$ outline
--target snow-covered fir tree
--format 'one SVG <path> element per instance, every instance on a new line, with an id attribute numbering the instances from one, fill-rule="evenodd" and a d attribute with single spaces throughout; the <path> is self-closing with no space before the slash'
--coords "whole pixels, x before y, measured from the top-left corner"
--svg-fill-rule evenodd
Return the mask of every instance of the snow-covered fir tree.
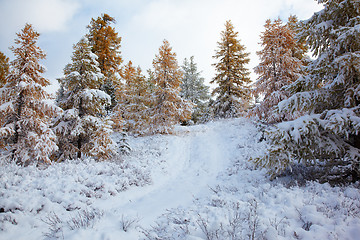
<path id="1" fill-rule="evenodd" d="M 33 162 L 42 163 L 50 163 L 50 155 L 57 150 L 56 140 L 56 136 L 49 126 L 51 119 L 58 112 L 58 108 L 49 102 L 50 95 L 43 89 L 51 83 L 41 75 L 45 72 L 45 67 L 39 63 L 39 60 L 45 59 L 46 55 L 37 45 L 39 35 L 30 24 L 26 24 L 15 40 L 16 47 L 11 48 L 14 54 L 15 58 L 10 64 L 10 71 L 6 78 L 4 86 L 0 90 L 0 114 L 1 118 L 0 135 L 0 145 L 5 148 L 8 158 L 19 163 L 26 164 Z"/>
<path id="2" fill-rule="evenodd" d="M 193 104 L 190 102 L 180 97 L 180 87 L 182 76 L 182 72 L 176 60 L 176 54 L 172 50 L 168 41 L 164 40 L 162 45 L 159 50 L 159 54 L 154 58 L 153 63 L 154 72 L 153 74 L 155 86 L 154 93 L 154 103 L 151 108 L 151 116 L 150 127 L 152 133 L 171 133 L 174 125 L 181 121 L 189 120 L 191 116 Z"/>
<path id="3" fill-rule="evenodd" d="M 112 129 L 110 120 L 105 117 L 105 107 L 110 104 L 110 96 L 103 91 L 99 89 L 101 82 L 100 80 L 103 76 L 97 62 L 97 56 L 92 53 L 87 39 L 83 38 L 75 45 L 71 63 L 64 68 L 64 77 L 60 79 L 60 83 L 63 87 L 63 96 L 58 103 L 60 107 L 64 110 L 63 114 L 55 120 L 54 128 L 58 136 L 60 150 L 57 157 L 59 161 L 66 159 L 71 159 L 87 157 L 93 157 L 98 160 L 109 159 L 116 151 L 116 144 L 111 138 Z"/>
<path id="4" fill-rule="evenodd" d="M 180 92 L 180 96 L 185 99 L 190 101 L 195 104 L 194 110 L 192 114 L 191 120 L 195 123 L 201 121 L 208 110 L 208 100 L 210 99 L 209 90 L 209 86 L 204 85 L 204 79 L 201 75 L 201 72 L 198 72 L 197 65 L 194 61 L 194 57 L 192 55 L 189 61 L 186 57 L 184 60 L 183 67 L 182 65 L 183 75 L 182 82 L 180 86 L 181 90 Z"/>
<path id="5" fill-rule="evenodd" d="M 297 41 L 295 38 L 295 32 L 289 26 L 285 24 L 279 19 L 272 21 L 267 19 L 265 26 L 265 30 L 261 36 L 261 44 L 264 48 L 260 51 L 256 53 L 260 56 L 260 63 L 254 70 L 259 76 L 254 86 L 253 94 L 256 96 L 263 96 L 263 101 L 252 110 L 250 114 L 255 115 L 260 119 L 266 122 L 277 122 L 285 120 L 288 120 L 288 116 L 285 112 L 283 115 L 273 115 L 273 108 L 281 101 L 289 97 L 290 93 L 285 87 L 300 77 L 302 63 L 300 59 L 293 55 L 302 55 L 301 49 L 298 49 Z"/>
<path id="6" fill-rule="evenodd" d="M 301 38 L 306 40 L 317 58 L 307 66 L 308 75 L 300 78 L 290 86 L 293 94 L 290 98 L 279 103 L 276 110 L 280 113 L 290 114 L 300 112 L 304 115 L 294 120 L 278 124 L 268 132 L 268 137 L 272 143 L 267 156 L 254 160 L 260 165 L 268 168 L 274 176 L 282 171 L 291 164 L 300 163 L 323 169 L 317 177 L 324 181 L 355 181 L 359 179 L 360 173 L 360 50 L 360 2 L 351 0 L 318 0 L 325 5 L 323 10 L 314 14 L 309 20 L 303 22 L 302 30 L 299 34 Z"/>
<path id="7" fill-rule="evenodd" d="M 124 126 L 123 126 L 126 131 L 136 135 L 142 135 L 148 133 L 149 129 L 149 124 L 150 118 L 149 116 L 150 112 L 149 108 L 152 102 L 152 96 L 150 93 L 148 85 L 145 77 L 142 73 L 140 67 L 134 67 L 131 61 L 122 68 L 121 74 L 124 84 L 122 88 L 118 88 L 117 92 L 118 104 L 115 109 L 120 112 L 124 121 Z"/>
<path id="8" fill-rule="evenodd" d="M 251 60 L 248 58 L 249 54 L 245 52 L 245 48 L 237 38 L 238 32 L 234 31 L 234 27 L 230 20 L 225 23 L 225 30 L 221 32 L 221 40 L 218 44 L 218 49 L 213 57 L 219 61 L 214 64 L 216 71 L 216 75 L 211 82 L 217 84 L 217 87 L 213 90 L 212 95 L 217 97 L 214 103 L 214 114 L 216 118 L 225 118 L 236 117 L 248 107 L 250 99 L 250 93 L 248 85 L 250 83 L 249 72 L 245 65 Z"/>

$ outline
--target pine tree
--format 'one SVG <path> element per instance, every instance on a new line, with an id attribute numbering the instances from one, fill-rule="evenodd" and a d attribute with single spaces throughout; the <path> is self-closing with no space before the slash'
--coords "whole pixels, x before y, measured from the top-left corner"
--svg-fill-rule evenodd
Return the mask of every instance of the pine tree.
<path id="1" fill-rule="evenodd" d="M 50 163 L 50 155 L 57 150 L 56 137 L 49 125 L 51 119 L 57 112 L 57 108 L 49 102 L 50 96 L 44 88 L 50 84 L 48 80 L 40 75 L 46 70 L 38 61 L 45 58 L 46 54 L 36 45 L 40 34 L 33 29 L 32 25 L 26 24 L 15 40 L 16 47 L 9 48 L 13 51 L 15 58 L 10 64 L 10 71 L 5 81 L 5 85 L 0 90 L 0 115 L 2 119 L 0 129 L 0 141 L 7 151 L 10 159 L 19 163 L 27 164 L 32 162 L 43 163 Z"/>
<path id="2" fill-rule="evenodd" d="M 149 88 L 145 77 L 142 73 L 140 67 L 135 68 L 130 60 L 129 63 L 123 67 L 121 74 L 122 78 L 125 82 L 123 88 L 118 90 L 118 96 L 119 102 L 117 108 L 121 111 L 124 122 L 124 129 L 129 132 L 136 135 L 142 135 L 148 132 L 149 124 L 149 107 L 152 102 L 152 97 L 149 91 Z"/>
<path id="3" fill-rule="evenodd" d="M 204 85 L 204 78 L 200 76 L 201 74 L 197 69 L 197 65 L 194 61 L 193 55 L 189 60 L 185 58 L 183 66 L 182 65 L 183 75 L 182 83 L 180 86 L 181 89 L 180 94 L 181 97 L 192 102 L 195 106 L 192 115 L 191 120 L 196 123 L 196 122 L 200 121 L 207 111 L 208 105 L 207 101 L 210 99 L 209 92 L 209 86 Z"/>
<path id="4" fill-rule="evenodd" d="M 191 102 L 185 100 L 180 97 L 180 87 L 182 76 L 182 72 L 179 67 L 176 58 L 176 54 L 172 52 L 172 48 L 167 40 L 163 40 L 163 45 L 159 48 L 159 53 L 153 61 L 154 73 L 154 80 L 156 88 L 154 94 L 155 101 L 151 111 L 152 120 L 151 118 L 151 133 L 171 133 L 173 126 L 180 121 L 185 121 L 190 119 L 193 106 Z"/>
<path id="5" fill-rule="evenodd" d="M 230 20 L 225 23 L 225 30 L 221 32 L 221 40 L 218 44 L 218 49 L 213 57 L 219 61 L 214 64 L 217 73 L 211 83 L 216 83 L 218 86 L 213 90 L 212 95 L 217 97 L 217 98 L 214 104 L 214 113 L 216 118 L 226 118 L 239 116 L 239 115 L 248 105 L 250 98 L 250 94 L 248 84 L 250 83 L 249 72 L 245 66 L 249 61 L 249 53 L 245 53 L 245 48 L 237 38 L 238 32 L 235 32 Z"/>
<path id="6" fill-rule="evenodd" d="M 0 53 L 0 88 L 4 86 L 6 82 L 6 78 L 9 72 L 9 58 L 5 56 L 6 55 L 1 52 Z"/>
<path id="7" fill-rule="evenodd" d="M 280 102 L 290 96 L 289 91 L 284 88 L 300 77 L 302 63 L 299 59 L 302 53 L 297 47 L 297 42 L 295 38 L 295 32 L 288 27 L 288 25 L 284 25 L 280 19 L 278 19 L 273 22 L 270 20 L 266 20 L 265 29 L 261 36 L 261 44 L 264 48 L 260 51 L 256 53 L 260 56 L 260 63 L 255 69 L 255 71 L 259 76 L 253 92 L 254 95 L 263 95 L 263 101 L 252 110 L 251 114 L 255 115 L 260 119 L 266 122 L 277 122 L 291 118 L 291 117 L 286 114 L 281 115 L 277 114 L 274 114 L 274 107 Z M 297 57 L 293 55 L 298 55 Z"/>
<path id="8" fill-rule="evenodd" d="M 59 160 L 80 158 L 87 157 L 93 157 L 98 160 L 108 159 L 116 153 L 116 144 L 111 138 L 112 128 L 109 119 L 105 118 L 105 107 L 110 104 L 110 96 L 101 90 L 99 90 L 100 83 L 99 79 L 103 76 L 97 62 L 97 56 L 93 54 L 87 40 L 83 37 L 74 47 L 72 62 L 65 67 L 64 72 L 64 77 L 59 81 L 63 88 L 63 96 L 58 103 L 60 107 L 64 110 L 63 114 L 55 120 L 54 128 L 59 137 L 59 144 L 60 150 L 57 156 Z"/>
<path id="9" fill-rule="evenodd" d="M 105 78 L 101 87 L 107 94 L 111 96 L 112 103 L 109 109 L 112 109 L 116 104 L 115 89 L 118 83 L 119 78 L 112 76 L 120 70 L 120 66 L 123 60 L 120 54 L 121 38 L 115 30 L 116 29 L 110 25 L 116 23 L 115 19 L 107 14 L 103 14 L 96 19 L 92 18 L 90 24 L 87 28 L 89 29 L 89 33 L 87 35 L 93 53 L 95 53 L 98 57 L 99 67 Z"/>
<path id="10" fill-rule="evenodd" d="M 324 3 L 324 10 L 314 14 L 309 20 L 302 23 L 302 29 L 300 33 L 301 39 L 305 39 L 317 58 L 307 66 L 308 75 L 300 78 L 289 87 L 295 93 L 290 98 L 278 104 L 277 110 L 283 113 L 302 112 L 304 115 L 295 120 L 278 124 L 275 128 L 270 130 L 268 136 L 272 144 L 266 157 L 255 160 L 259 165 L 267 167 L 273 175 L 280 173 L 288 166 L 297 163 L 308 165 L 317 170 L 323 170 L 313 176 L 323 181 L 358 181 L 360 174 L 360 56 L 360 5 L 360 1 L 346 0 L 329 0 L 325 1 L 319 0 L 319 3 Z"/>

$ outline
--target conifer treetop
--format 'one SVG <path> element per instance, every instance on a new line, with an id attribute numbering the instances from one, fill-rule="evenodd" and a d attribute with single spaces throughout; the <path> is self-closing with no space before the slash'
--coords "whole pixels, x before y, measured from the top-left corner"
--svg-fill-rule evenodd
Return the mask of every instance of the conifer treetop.
<path id="1" fill-rule="evenodd" d="M 248 57 L 249 53 L 245 52 L 245 48 L 240 42 L 237 38 L 239 33 L 235 31 L 231 20 L 227 20 L 225 24 L 225 29 L 221 33 L 221 41 L 217 43 L 218 47 L 213 58 L 220 59 L 218 63 L 213 64 L 218 74 L 216 76 L 210 83 L 217 83 L 220 85 L 225 85 L 233 83 L 237 83 L 242 85 L 250 83 L 249 72 L 244 65 L 249 63 L 250 59 Z M 213 96 L 217 93 L 221 93 L 220 89 L 216 88 L 213 92 Z M 230 90 L 228 87 L 228 89 L 224 88 L 223 90 Z"/>
<path id="2" fill-rule="evenodd" d="M 196 104 L 200 103 L 201 101 L 205 101 L 209 99 L 210 98 L 209 93 L 209 87 L 204 84 L 204 79 L 205 78 L 201 77 L 201 72 L 198 72 L 197 65 L 194 60 L 194 56 L 191 56 L 190 59 L 185 58 L 182 67 L 183 73 L 183 77 L 181 87 L 181 93 L 180 93 L 183 98 L 191 101 Z"/>
<path id="3" fill-rule="evenodd" d="M 89 30 L 87 37 L 92 48 L 92 52 L 96 54 L 98 57 L 99 66 L 102 72 L 106 76 L 112 74 L 118 71 L 123 60 L 120 54 L 121 38 L 115 30 L 115 28 L 111 26 L 112 22 L 114 25 L 116 22 L 114 18 L 105 13 L 96 19 L 92 18 L 90 23 L 87 27 Z"/>
<path id="4" fill-rule="evenodd" d="M 159 49 L 159 54 L 155 56 L 155 58 L 153 61 L 154 73 L 156 77 L 155 80 L 157 84 L 162 88 L 171 88 L 175 90 L 180 91 L 181 77 L 182 79 L 183 73 L 179 68 L 178 63 L 176 57 L 176 53 L 172 51 L 172 48 L 169 43 L 165 38 L 163 44 Z"/>
<path id="5" fill-rule="evenodd" d="M 31 24 L 26 24 L 22 31 L 18 33 L 16 33 L 17 37 L 14 43 L 20 47 L 9 47 L 13 52 L 15 59 L 12 63 L 12 65 L 17 65 L 19 73 L 26 73 L 27 77 L 22 76 L 21 81 L 27 82 L 35 80 L 37 84 L 39 84 L 43 87 L 49 86 L 50 82 L 39 74 L 46 72 L 45 71 L 45 67 L 38 61 L 46 58 L 46 54 L 41 48 L 37 46 L 37 42 L 40 35 L 37 31 L 35 31 Z"/>

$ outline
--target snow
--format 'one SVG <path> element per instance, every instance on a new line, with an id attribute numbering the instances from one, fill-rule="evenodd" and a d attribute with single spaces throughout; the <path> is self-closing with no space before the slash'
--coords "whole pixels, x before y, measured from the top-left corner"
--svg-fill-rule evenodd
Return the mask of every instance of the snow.
<path id="1" fill-rule="evenodd" d="M 255 169 L 248 159 L 264 153 L 267 143 L 257 141 L 262 135 L 248 119 L 233 119 L 186 127 L 176 126 L 174 135 L 158 135 L 134 138 L 129 138 L 129 143 L 133 150 L 130 155 L 107 162 L 97 162 L 90 160 L 83 162 L 72 161 L 55 164 L 43 169 L 34 166 L 22 167 L 3 162 L 0 167 L 0 239 L 151 239 L 249 239 L 253 236 L 257 239 L 357 239 L 360 232 L 360 196 L 359 183 L 344 187 L 332 187 L 328 184 L 321 184 L 314 182 L 300 184 L 290 179 L 281 178 L 270 181 L 264 170 Z"/>

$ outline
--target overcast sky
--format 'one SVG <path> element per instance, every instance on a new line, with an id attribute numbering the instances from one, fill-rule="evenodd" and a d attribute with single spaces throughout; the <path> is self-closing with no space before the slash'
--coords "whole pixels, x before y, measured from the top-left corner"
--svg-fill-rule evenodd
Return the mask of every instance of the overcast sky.
<path id="1" fill-rule="evenodd" d="M 182 65 L 184 59 L 193 56 L 203 77 L 209 82 L 215 73 L 211 65 L 214 61 L 213 56 L 226 20 L 231 20 L 243 45 L 250 54 L 251 63 L 247 66 L 251 71 L 258 63 L 256 51 L 260 50 L 259 41 L 259 36 L 263 30 L 266 19 L 274 19 L 279 17 L 285 22 L 290 14 L 296 14 L 301 21 L 310 18 L 314 12 L 321 10 L 322 6 L 313 0 L 98 0 L 0 0 L 0 51 L 4 53 L 12 60 L 13 56 L 8 48 L 14 45 L 15 34 L 21 30 L 26 23 L 31 23 L 40 34 L 39 45 L 47 54 L 47 59 L 42 62 L 47 69 L 45 76 L 55 84 L 49 89 L 54 92 L 57 87 L 55 79 L 62 76 L 64 66 L 69 63 L 73 51 L 72 47 L 87 31 L 86 27 L 90 22 L 91 18 L 96 18 L 104 12 L 115 18 L 117 22 L 115 26 L 117 31 L 122 38 L 121 51 L 125 63 L 130 60 L 136 65 L 140 65 L 144 72 L 151 67 L 152 62 L 163 40 L 167 38 L 177 55 L 179 65 Z M 256 80 L 256 75 L 252 73 L 252 81 Z"/>

